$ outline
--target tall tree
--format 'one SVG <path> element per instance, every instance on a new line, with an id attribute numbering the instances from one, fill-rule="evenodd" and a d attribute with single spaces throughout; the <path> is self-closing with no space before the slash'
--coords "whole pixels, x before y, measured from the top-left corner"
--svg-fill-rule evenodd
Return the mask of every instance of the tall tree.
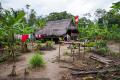
<path id="1" fill-rule="evenodd" d="M 72 15 L 71 14 L 66 12 L 66 11 L 62 12 L 59 12 L 61 13 L 55 12 L 51 13 L 46 17 L 48 21 L 54 20 L 58 20 L 65 19 L 72 18 Z"/>
<path id="2" fill-rule="evenodd" d="M 28 23 L 30 27 L 31 25 L 31 27 L 35 25 L 36 23 L 36 18 L 37 20 L 36 15 L 36 11 L 35 13 L 34 9 L 31 9 L 29 16 Z"/>

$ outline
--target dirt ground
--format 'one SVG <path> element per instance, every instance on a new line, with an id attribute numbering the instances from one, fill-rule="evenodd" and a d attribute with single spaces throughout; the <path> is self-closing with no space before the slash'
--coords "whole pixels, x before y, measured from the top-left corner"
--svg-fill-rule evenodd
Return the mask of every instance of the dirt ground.
<path id="1" fill-rule="evenodd" d="M 71 71 L 67 68 L 65 67 L 72 67 L 77 68 L 82 70 L 83 69 L 94 69 L 99 66 L 101 66 L 103 65 L 93 60 L 89 59 L 89 56 L 93 53 L 87 52 L 85 53 L 83 57 L 83 55 L 84 51 L 83 53 L 83 49 L 81 46 L 81 55 L 78 56 L 78 51 L 78 49 L 75 50 L 75 53 L 77 53 L 77 54 L 74 55 L 76 56 L 74 63 L 73 61 L 73 57 L 69 56 L 71 55 L 70 52 L 67 47 L 70 45 L 66 44 L 63 44 L 65 45 L 61 45 L 61 51 L 60 49 L 61 56 L 61 60 L 59 63 L 57 59 L 58 59 L 59 51 L 59 45 L 55 45 L 53 46 L 57 49 L 56 50 L 48 51 L 43 51 L 43 56 L 45 60 L 46 64 L 44 68 L 30 69 L 28 69 L 29 64 L 28 63 L 29 59 L 31 58 L 34 53 L 34 52 L 29 53 L 25 53 L 18 57 L 18 61 L 16 63 L 16 69 L 17 77 L 23 78 L 24 76 L 24 70 L 27 69 L 28 73 L 27 78 L 48 78 L 50 80 L 83 80 L 83 78 L 77 77 L 73 77 L 72 75 L 72 79 L 70 73 Z M 11 73 L 12 67 L 12 62 L 6 61 L 8 62 L 1 63 L 0 66 L 0 78 L 4 78 L 9 77 L 7 76 Z M 108 46 L 113 50 L 118 51 L 118 49 L 116 47 L 117 44 L 112 44 Z M 65 54 L 63 53 L 67 52 L 70 54 Z M 95 79 L 90 79 L 93 80 Z M 78 78 L 80 79 L 77 79 Z"/>
<path id="2" fill-rule="evenodd" d="M 44 58 L 46 63 L 44 68 L 40 68 L 36 69 L 28 70 L 29 74 L 27 77 L 30 78 L 49 78 L 51 80 L 59 80 L 61 77 L 60 72 L 65 71 L 67 70 L 63 68 L 60 68 L 59 65 L 61 65 L 57 60 L 56 62 L 57 55 L 58 57 L 59 48 L 58 48 L 59 46 L 57 45 L 53 46 L 57 49 L 56 50 L 48 51 L 43 51 L 44 54 L 43 55 Z M 29 65 L 28 62 L 31 57 L 34 53 L 32 52 L 33 53 L 29 53 L 23 54 L 19 57 L 17 62 L 16 63 L 16 72 L 18 76 L 16 77 L 24 77 L 24 73 L 25 67 L 26 69 Z M 0 77 L 6 77 L 11 73 L 12 67 L 12 65 L 13 67 L 12 62 L 4 62 L 6 63 L 1 63 L 0 66 Z M 66 48 L 68 45 L 64 45 L 63 47 L 62 45 L 62 49 Z M 64 50 L 61 50 L 61 52 L 62 54 Z"/>
<path id="3" fill-rule="evenodd" d="M 119 43 L 117 43 L 113 41 L 109 41 L 108 44 L 109 49 L 114 52 L 119 53 Z"/>

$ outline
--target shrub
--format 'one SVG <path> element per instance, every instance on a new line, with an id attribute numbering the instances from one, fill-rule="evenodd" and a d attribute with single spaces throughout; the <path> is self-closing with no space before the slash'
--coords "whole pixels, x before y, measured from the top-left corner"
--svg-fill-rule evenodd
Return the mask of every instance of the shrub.
<path id="1" fill-rule="evenodd" d="M 51 48 L 53 47 L 53 42 L 51 41 L 47 41 L 46 43 L 46 47 Z"/>
<path id="2" fill-rule="evenodd" d="M 38 44 L 41 44 L 43 42 L 40 40 L 36 40 L 37 45 Z"/>
<path id="3" fill-rule="evenodd" d="M 78 47 L 77 43 L 76 45 L 75 43 L 73 46 L 74 49 L 77 49 Z"/>
<path id="4" fill-rule="evenodd" d="M 8 55 L 4 55 L 0 56 L 0 63 L 6 61 L 8 59 Z"/>
<path id="5" fill-rule="evenodd" d="M 69 55 L 69 52 L 65 51 L 63 54 L 63 56 L 65 56 Z"/>
<path id="6" fill-rule="evenodd" d="M 89 47 L 93 47 L 97 44 L 94 42 L 88 42 L 90 43 L 86 43 L 85 46 Z"/>
<path id="7" fill-rule="evenodd" d="M 35 49 L 38 50 L 43 46 L 39 43 L 39 45 L 38 43 Z"/>
<path id="8" fill-rule="evenodd" d="M 103 47 L 105 48 L 100 48 L 97 50 L 99 54 L 99 55 L 106 56 L 108 54 L 109 50 L 107 47 Z"/>
<path id="9" fill-rule="evenodd" d="M 120 57 L 120 54 L 116 52 L 111 52 L 111 54 L 109 54 L 113 57 L 118 58 Z"/>
<path id="10" fill-rule="evenodd" d="M 41 55 L 37 53 L 33 55 L 29 62 L 32 67 L 37 67 L 44 66 L 45 62 L 42 56 L 43 55 Z"/>
<path id="11" fill-rule="evenodd" d="M 106 41 L 101 40 L 96 42 L 96 47 L 98 48 L 107 47 Z"/>

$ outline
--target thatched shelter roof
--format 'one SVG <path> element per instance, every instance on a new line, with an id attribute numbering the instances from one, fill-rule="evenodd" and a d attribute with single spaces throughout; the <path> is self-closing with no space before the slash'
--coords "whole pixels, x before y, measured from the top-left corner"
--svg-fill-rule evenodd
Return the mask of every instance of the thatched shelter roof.
<path id="1" fill-rule="evenodd" d="M 61 19 L 63 20 L 52 21 L 48 21 L 46 25 L 47 26 L 43 26 L 45 27 L 34 34 L 42 34 L 48 36 L 59 36 L 63 35 L 67 33 L 67 30 L 71 27 L 72 28 L 75 26 L 71 26 L 71 19 Z"/>

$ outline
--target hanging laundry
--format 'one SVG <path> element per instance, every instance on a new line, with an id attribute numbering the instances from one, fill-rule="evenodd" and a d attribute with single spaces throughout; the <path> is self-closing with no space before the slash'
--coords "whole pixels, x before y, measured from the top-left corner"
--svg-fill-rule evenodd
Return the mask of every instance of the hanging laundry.
<path id="1" fill-rule="evenodd" d="M 18 39 L 21 39 L 22 37 L 22 35 L 18 35 Z"/>
<path id="2" fill-rule="evenodd" d="M 32 39 L 32 34 L 27 34 L 29 35 L 28 38 L 31 39 Z"/>
<path id="3" fill-rule="evenodd" d="M 30 40 L 34 40 L 35 38 L 33 34 L 29 34 L 29 38 Z"/>
<path id="4" fill-rule="evenodd" d="M 24 42 L 29 38 L 29 35 L 28 34 L 24 34 L 23 36 L 22 34 L 22 38 L 21 41 Z"/>
<path id="5" fill-rule="evenodd" d="M 34 36 L 38 39 L 42 39 L 44 36 L 45 35 L 38 34 Z"/>
<path id="6" fill-rule="evenodd" d="M 22 35 L 18 34 L 17 33 L 14 37 L 16 38 L 14 39 L 20 39 L 21 41 Z"/>
<path id="7" fill-rule="evenodd" d="M 14 38 L 17 39 L 18 39 L 18 35 L 14 35 Z"/>
<path id="8" fill-rule="evenodd" d="M 35 38 L 38 38 L 38 35 L 35 35 Z"/>
<path id="9" fill-rule="evenodd" d="M 32 34 L 27 34 L 19 35 L 21 34 L 17 34 L 13 37 L 15 37 L 15 39 L 19 39 L 23 42 L 24 42 L 28 39 L 33 40 L 35 39 L 35 36 Z"/>

